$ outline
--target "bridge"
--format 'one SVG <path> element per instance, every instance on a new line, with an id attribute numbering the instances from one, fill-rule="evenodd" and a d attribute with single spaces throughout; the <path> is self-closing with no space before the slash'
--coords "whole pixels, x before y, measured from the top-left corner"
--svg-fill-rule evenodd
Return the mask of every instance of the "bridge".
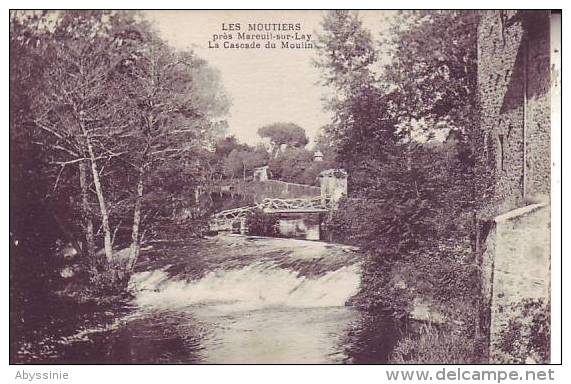
<path id="1" fill-rule="evenodd" d="M 210 223 L 210 229 L 217 231 L 232 230 L 238 222 L 243 231 L 247 215 L 255 210 L 261 210 L 265 213 L 272 214 L 289 214 L 294 213 L 301 214 L 324 213 L 332 209 L 331 199 L 319 196 L 311 198 L 293 198 L 289 199 L 269 198 L 264 199 L 261 203 L 254 205 L 226 210 L 219 212 L 212 216 Z"/>
<path id="2" fill-rule="evenodd" d="M 248 215 L 255 210 L 260 210 L 265 213 L 278 215 L 283 218 L 293 215 L 305 216 L 315 216 L 335 209 L 338 199 L 347 194 L 347 175 L 345 171 L 337 169 L 331 169 L 320 173 L 320 187 L 285 182 L 274 180 L 259 181 L 242 187 L 242 190 L 253 190 L 254 201 L 260 201 L 249 206 L 225 210 L 212 215 L 209 225 L 212 231 L 230 231 L 239 226 L 242 233 L 246 231 L 245 221 Z"/>

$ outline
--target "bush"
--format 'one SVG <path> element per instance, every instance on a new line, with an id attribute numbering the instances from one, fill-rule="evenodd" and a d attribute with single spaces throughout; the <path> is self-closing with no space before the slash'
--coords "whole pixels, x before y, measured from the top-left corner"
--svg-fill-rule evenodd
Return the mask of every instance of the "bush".
<path id="1" fill-rule="evenodd" d="M 429 325 L 423 325 L 419 331 L 414 335 L 407 336 L 398 341 L 389 358 L 389 363 L 404 364 L 429 364 L 433 363 L 444 364 L 473 364 L 486 362 L 480 352 L 482 350 L 475 338 L 469 338 L 464 332 L 455 332 L 451 330 L 441 330 Z"/>
<path id="2" fill-rule="evenodd" d="M 268 236 L 276 236 L 278 233 L 277 227 L 278 223 L 278 218 L 274 215 L 264 213 L 261 209 L 257 209 L 248 214 L 246 221 L 247 230 L 249 235 Z"/>
<path id="3" fill-rule="evenodd" d="M 530 360 L 536 363 L 549 363 L 550 359 L 550 305 L 542 300 L 525 299 L 504 309 L 506 317 L 511 319 L 502 328 L 499 334 L 499 340 L 496 345 L 498 352 L 495 358 L 500 360 L 503 363 L 529 363 Z"/>
<path id="4" fill-rule="evenodd" d="M 420 362 L 443 363 L 475 362 L 483 359 L 483 346 L 476 336 L 480 274 L 474 263 L 467 230 L 470 217 L 457 207 L 442 209 L 440 202 L 448 199 L 447 191 L 438 194 L 438 198 L 419 196 L 406 189 L 407 185 L 404 181 L 397 183 L 407 192 L 379 194 L 380 187 L 359 197 L 344 199 L 339 203 L 339 209 L 332 214 L 327 223 L 327 230 L 333 240 L 360 246 L 368 255 L 363 265 L 360 291 L 352 302 L 366 313 L 374 316 L 391 317 L 404 326 L 410 324 L 409 318 L 417 299 L 421 300 L 451 323 L 445 331 L 429 328 L 417 333 L 414 329 L 395 346 L 393 360 L 411 363 Z M 457 230 L 452 231 L 448 228 L 452 223 Z M 431 343 L 436 344 L 432 350 Z"/>

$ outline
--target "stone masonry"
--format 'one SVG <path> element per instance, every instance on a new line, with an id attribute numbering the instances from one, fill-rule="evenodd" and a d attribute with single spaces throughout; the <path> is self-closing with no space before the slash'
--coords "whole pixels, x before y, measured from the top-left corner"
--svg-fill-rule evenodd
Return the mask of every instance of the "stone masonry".
<path id="1" fill-rule="evenodd" d="M 514 361 L 514 357 L 499 350 L 509 322 L 519 315 L 506 309 L 527 299 L 540 299 L 549 303 L 550 281 L 550 223 L 549 206 L 550 184 L 550 115 L 551 107 L 550 80 L 551 54 L 550 25 L 551 15 L 549 11 L 482 11 L 478 28 L 478 86 L 480 110 L 480 129 L 475 138 L 477 153 L 476 170 L 478 177 L 477 189 L 480 204 L 477 240 L 482 268 L 483 312 L 482 326 L 489 337 L 489 354 L 492 362 Z"/>
<path id="2" fill-rule="evenodd" d="M 480 151 L 479 165 L 491 173 L 488 186 L 481 193 L 489 209 L 480 213 L 485 216 L 491 217 L 531 202 L 545 201 L 549 200 L 550 181 L 550 13 L 541 11 L 484 11 L 481 16 L 478 33 L 478 75 L 479 97 L 481 111 L 479 143 Z"/>

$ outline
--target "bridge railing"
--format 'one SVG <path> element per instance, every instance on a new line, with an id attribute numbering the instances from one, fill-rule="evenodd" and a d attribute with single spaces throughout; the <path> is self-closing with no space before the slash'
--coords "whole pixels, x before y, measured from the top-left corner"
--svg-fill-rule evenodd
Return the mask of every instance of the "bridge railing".
<path id="1" fill-rule="evenodd" d="M 284 211 L 290 211 L 294 212 L 297 211 L 320 210 L 327 210 L 327 201 L 325 201 L 320 197 L 315 197 L 313 198 L 305 198 L 283 199 L 276 199 L 268 198 L 263 201 L 261 205 L 265 212 Z"/>

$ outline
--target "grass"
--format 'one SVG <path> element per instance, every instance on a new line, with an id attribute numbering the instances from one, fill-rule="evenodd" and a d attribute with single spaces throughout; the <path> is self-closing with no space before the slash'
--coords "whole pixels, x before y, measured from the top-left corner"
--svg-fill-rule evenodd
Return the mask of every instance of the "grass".
<path id="1" fill-rule="evenodd" d="M 465 333 L 458 329 L 440 329 L 431 325 L 421 325 L 419 331 L 404 337 L 398 341 L 389 358 L 389 363 L 396 364 L 428 364 L 432 363 L 443 364 L 474 364 L 486 362 L 479 352 L 481 349 L 478 341 L 474 338 L 468 338 Z"/>

